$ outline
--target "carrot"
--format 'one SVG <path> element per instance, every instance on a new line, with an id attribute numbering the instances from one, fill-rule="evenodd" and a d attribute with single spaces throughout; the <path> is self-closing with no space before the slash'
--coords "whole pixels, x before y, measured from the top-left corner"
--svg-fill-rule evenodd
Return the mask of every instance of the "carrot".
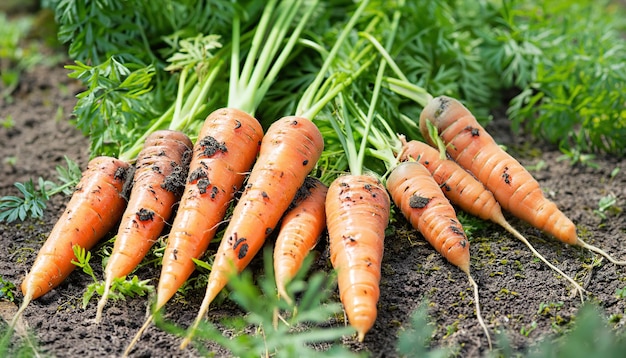
<path id="1" fill-rule="evenodd" d="M 552 269 L 572 283 L 580 295 L 582 301 L 584 301 L 584 290 L 579 284 L 548 261 L 543 256 L 537 252 L 530 242 L 520 233 L 508 223 L 503 214 L 500 206 L 491 192 L 473 176 L 462 168 L 454 161 L 440 158 L 439 153 L 436 149 L 420 141 L 413 140 L 404 143 L 402 160 L 415 159 L 429 170 L 431 174 L 440 187 L 447 198 L 466 212 L 485 220 L 489 220 L 499 225 L 525 244 L 535 255 Z"/>
<path id="2" fill-rule="evenodd" d="M 390 198 L 382 183 L 376 177 L 367 174 L 357 175 L 346 174 L 339 177 L 331 183 L 326 199 L 326 217 L 329 236 L 329 243 L 331 263 L 337 272 L 340 297 L 350 323 L 357 331 L 359 341 L 363 341 L 365 335 L 374 324 L 377 314 L 377 304 L 380 293 L 379 285 L 381 274 L 381 265 L 383 256 L 385 231 L 389 221 L 390 205 Z"/>
<path id="3" fill-rule="evenodd" d="M 626 265 L 626 261 L 618 261 L 599 248 L 585 242 L 578 237 L 575 224 L 551 201 L 544 196 L 539 184 L 532 176 L 517 160 L 500 148 L 492 137 L 476 120 L 469 110 L 456 99 L 440 96 L 430 101 L 420 114 L 420 130 L 428 141 L 433 142 L 428 135 L 427 122 L 432 122 L 446 146 L 446 150 L 455 161 L 470 172 L 492 192 L 502 208 L 546 233 L 567 244 L 580 246 L 600 254 L 615 264 Z"/>
<path id="4" fill-rule="evenodd" d="M 118 223 L 123 212 L 127 202 L 123 194 L 129 164 L 115 158 L 102 156 L 93 158 L 88 164 L 65 210 L 52 229 L 46 241 L 40 250 L 33 265 L 21 284 L 21 288 L 24 296 L 23 302 L 13 319 L 11 326 L 15 323 L 23 311 L 31 301 L 47 293 L 61 283 L 76 267 L 72 262 L 75 258 L 72 246 L 78 245 L 87 250 L 91 248 Z"/>
<path id="5" fill-rule="evenodd" d="M 317 243 L 326 226 L 325 203 L 328 187 L 314 177 L 307 177 L 303 185 L 298 192 L 294 201 L 293 206 L 284 216 L 276 240 L 274 248 L 274 263 L 275 279 L 279 296 L 291 302 L 285 287 L 288 281 L 292 279 L 300 268 L 306 255 Z"/>
<path id="6" fill-rule="evenodd" d="M 481 315 L 477 285 L 470 273 L 470 261 L 469 242 L 453 208 L 427 169 L 418 162 L 403 162 L 394 168 L 387 179 L 386 185 L 396 206 L 398 206 L 405 217 L 444 258 L 467 274 L 470 283 L 473 287 L 476 305 L 476 315 L 484 331 L 491 349 L 492 345 L 489 333 Z"/>
<path id="7" fill-rule="evenodd" d="M 263 245 L 266 238 L 274 229 L 294 198 L 298 189 L 302 186 L 307 176 L 315 166 L 323 150 L 323 138 L 317 126 L 308 119 L 289 115 L 271 124 L 262 140 L 259 156 L 250 173 L 245 189 L 235 207 L 216 254 L 209 277 L 206 293 L 197 317 L 180 348 L 184 348 L 190 341 L 196 328 L 208 310 L 210 304 L 217 295 L 227 284 L 229 276 L 240 272 L 246 267 Z"/>
<path id="8" fill-rule="evenodd" d="M 181 196 L 188 168 L 192 144 L 190 139 L 182 132 L 169 130 L 161 130 L 153 133 L 146 139 L 143 150 L 139 154 L 136 162 L 132 189 L 127 207 L 122 217 L 115 243 L 105 269 L 105 286 L 103 294 L 98 304 L 96 322 L 100 322 L 103 309 L 107 301 L 109 291 L 114 279 L 125 276 L 135 269 L 147 253 L 162 232 L 166 222 L 171 216 L 174 206 Z"/>
<path id="9" fill-rule="evenodd" d="M 250 169 L 257 155 L 263 131 L 258 121 L 253 117 L 239 110 L 230 108 L 215 111 L 205 121 L 193 150 L 186 187 L 180 202 L 178 211 L 171 228 L 163 258 L 162 269 L 157 290 L 156 310 L 160 309 L 175 293 L 196 269 L 192 259 L 198 259 L 206 250 L 225 214 L 235 194 L 242 185 L 245 177 L 245 173 Z"/>

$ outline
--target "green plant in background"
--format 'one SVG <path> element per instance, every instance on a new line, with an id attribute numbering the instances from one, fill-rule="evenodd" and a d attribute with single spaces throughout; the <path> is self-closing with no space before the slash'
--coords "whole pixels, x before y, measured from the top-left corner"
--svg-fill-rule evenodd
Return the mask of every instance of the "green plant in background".
<path id="1" fill-rule="evenodd" d="M 42 357 L 43 354 L 32 332 L 27 332 L 25 336 L 21 337 L 14 342 L 12 341 L 13 337 L 13 332 L 2 322 L 0 322 L 0 356 L 5 357 L 25 358 Z"/>
<path id="2" fill-rule="evenodd" d="M 16 289 L 15 285 L 11 282 L 6 280 L 2 277 L 0 277 L 0 300 L 7 300 L 11 302 L 13 302 L 15 297 L 14 294 L 15 289 Z"/>
<path id="3" fill-rule="evenodd" d="M 77 163 L 66 157 L 65 158 L 67 167 L 58 166 L 56 167 L 58 179 L 62 183 L 60 184 L 39 177 L 36 186 L 32 179 L 26 182 L 14 184 L 22 196 L 15 196 L 11 195 L 0 197 L 0 222 L 12 222 L 17 220 L 24 221 L 27 217 L 34 218 L 41 218 L 46 207 L 46 201 L 53 195 L 60 193 L 67 195 L 71 194 L 75 185 L 77 184 L 81 176 L 81 171 Z"/>
<path id="4" fill-rule="evenodd" d="M 535 348 L 531 349 L 527 355 L 528 358 L 559 357 L 577 358 L 598 357 L 621 357 L 626 350 L 626 340 L 623 333 L 617 333 L 609 328 L 601 310 L 597 306 L 588 303 L 582 306 L 575 318 L 575 322 L 573 328 L 566 334 L 560 337 L 552 339 L 549 337 L 545 339 Z"/>
<path id="5" fill-rule="evenodd" d="M 451 356 L 454 349 L 450 348 L 429 349 L 428 345 L 435 329 L 430 322 L 428 315 L 428 303 L 423 301 L 412 314 L 407 327 L 399 332 L 396 347 L 397 352 L 403 357 L 423 357 L 428 358 L 447 357 Z"/>
<path id="6" fill-rule="evenodd" d="M 24 47 L 22 43 L 24 37 L 31 28 L 32 21 L 32 17 L 25 17 L 15 20 L 9 20 L 4 13 L 0 13 L 0 80 L 1 88 L 0 97 L 6 97 L 10 95 L 19 83 L 20 73 L 30 67 L 37 62 L 36 55 L 31 53 L 28 47 Z"/>
<path id="7" fill-rule="evenodd" d="M 55 65 L 60 62 L 64 55 L 59 53 L 48 54 L 42 51 L 42 43 L 47 41 L 47 37 L 50 33 L 41 34 L 37 32 L 38 28 L 48 27 L 55 23 L 43 14 L 36 16 L 32 14 L 11 18 L 8 17 L 4 12 L 0 12 L 0 97 L 6 100 L 10 100 L 10 96 L 17 87 L 24 72 L 28 71 L 37 65 L 42 65 L 50 66 Z M 55 27 L 51 33 L 55 33 Z"/>
<path id="8" fill-rule="evenodd" d="M 501 44 L 510 43 L 519 48 L 533 48 L 519 59 L 532 65 L 532 71 L 514 84 L 522 90 L 512 101 L 508 113 L 516 127 L 524 127 L 534 135 L 548 140 L 559 145 L 565 154 L 573 153 L 606 152 L 623 156 L 626 152 L 626 87 L 626 46 L 623 40 L 624 22 L 624 10 L 606 1 L 584 0 L 531 1 L 523 0 L 504 1 L 506 26 L 500 37 L 492 40 L 496 42 L 495 49 Z M 519 52 L 507 51 L 513 58 L 510 67 L 514 64 Z"/>
<path id="9" fill-rule="evenodd" d="M 594 214 L 595 214 L 603 220 L 607 220 L 607 213 L 612 213 L 616 214 L 622 211 L 616 204 L 617 200 L 615 194 L 611 193 L 605 196 L 604 196 L 599 200 L 598 204 L 598 208 L 593 210 Z"/>

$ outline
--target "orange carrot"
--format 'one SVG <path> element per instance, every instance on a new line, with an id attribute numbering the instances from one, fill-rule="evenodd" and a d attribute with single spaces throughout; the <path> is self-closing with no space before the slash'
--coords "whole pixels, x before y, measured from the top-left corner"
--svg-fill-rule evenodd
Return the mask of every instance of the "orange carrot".
<path id="1" fill-rule="evenodd" d="M 179 199 L 183 189 L 188 168 L 192 144 L 190 139 L 183 132 L 168 130 L 161 130 L 153 133 L 146 139 L 143 150 L 139 154 L 136 163 L 132 189 L 127 207 L 122 217 L 115 243 L 105 269 L 105 287 L 103 295 L 98 304 L 96 322 L 101 321 L 102 311 L 107 301 L 109 291 L 114 279 L 125 276 L 137 267 L 162 232 L 166 222 L 171 216 L 174 206 Z"/>
<path id="2" fill-rule="evenodd" d="M 288 281 L 292 279 L 301 267 L 305 257 L 308 253 L 317 243 L 319 238 L 326 226 L 325 209 L 325 201 L 328 187 L 314 177 L 307 177 L 304 184 L 298 192 L 294 201 L 293 207 L 284 215 L 280 229 L 276 239 L 274 250 L 274 269 L 278 295 L 291 302 L 285 288 Z"/>
<path id="3" fill-rule="evenodd" d="M 195 265 L 192 259 L 198 259 L 206 250 L 236 193 L 242 185 L 246 175 L 255 160 L 263 133 L 261 126 L 255 118 L 244 112 L 236 109 L 227 108 L 215 111 L 206 120 L 200 132 L 193 151 L 193 156 L 190 164 L 187 184 L 180 203 L 179 208 L 171 229 L 163 258 L 162 269 L 157 290 L 157 299 L 155 310 L 160 309 L 175 293 L 195 270 Z"/>
<path id="4" fill-rule="evenodd" d="M 123 212 L 127 202 L 123 195 L 123 191 L 129 166 L 127 163 L 111 157 L 96 157 L 90 161 L 64 212 L 54 226 L 46 241 L 40 250 L 34 263 L 21 285 L 24 298 L 23 302 L 13 319 L 14 323 L 32 299 L 35 299 L 47 293 L 62 282 L 76 267 L 72 262 L 75 258 L 73 246 L 78 245 L 86 250 L 91 248 L 118 223 Z"/>
<path id="5" fill-rule="evenodd" d="M 396 206 L 398 206 L 405 217 L 444 258 L 467 274 L 469 280 L 474 289 L 477 317 L 486 335 L 491 350 L 492 345 L 489 333 L 481 315 L 477 285 L 470 273 L 470 261 L 469 242 L 452 206 L 427 169 L 418 162 L 403 162 L 394 168 L 388 177 L 386 185 Z"/>
<path id="6" fill-rule="evenodd" d="M 527 239 L 507 222 L 503 214 L 500 206 L 491 192 L 472 175 L 450 159 L 441 159 L 437 150 L 429 145 L 419 141 L 413 140 L 408 142 L 404 142 L 401 160 L 415 159 L 430 171 L 431 175 L 438 184 L 447 198 L 466 212 L 485 220 L 489 220 L 501 226 L 529 247 L 534 254 L 551 268 L 571 282 L 579 293 L 582 301 L 584 289 L 569 276 L 553 265 L 537 252 Z"/>
<path id="7" fill-rule="evenodd" d="M 471 173 L 491 191 L 501 206 L 512 214 L 565 243 L 583 247 L 602 255 L 615 264 L 625 265 L 626 261 L 617 261 L 602 250 L 581 240 L 578 236 L 574 223 L 551 201 L 544 196 L 539 184 L 519 162 L 499 147 L 495 141 L 476 120 L 469 110 L 458 101 L 452 98 L 441 96 L 431 100 L 423 110 L 420 117 L 420 129 L 425 138 L 431 142 L 427 127 L 427 120 L 434 125 L 446 146 L 446 150 L 454 160 Z"/>
<path id="8" fill-rule="evenodd" d="M 250 173 L 245 189 L 234 210 L 215 257 L 209 277 L 206 293 L 197 317 L 181 346 L 183 349 L 189 343 L 198 325 L 208 310 L 210 304 L 217 295 L 226 285 L 230 275 L 240 272 L 246 267 L 263 245 L 267 236 L 271 233 L 293 200 L 297 191 L 316 164 L 323 150 L 323 138 L 318 128 L 311 120 L 301 117 L 290 116 L 279 119 L 270 126 L 262 140 L 259 156 Z"/>
<path id="9" fill-rule="evenodd" d="M 380 293 L 379 286 L 384 245 L 385 230 L 389 222 L 390 198 L 382 183 L 371 174 L 355 175 L 341 175 L 331 183 L 326 199 L 326 213 L 331 263 L 337 272 L 340 298 L 348 317 L 349 322 L 357 331 L 359 341 L 363 341 L 365 335 L 374 324 L 377 314 L 377 304 Z"/>

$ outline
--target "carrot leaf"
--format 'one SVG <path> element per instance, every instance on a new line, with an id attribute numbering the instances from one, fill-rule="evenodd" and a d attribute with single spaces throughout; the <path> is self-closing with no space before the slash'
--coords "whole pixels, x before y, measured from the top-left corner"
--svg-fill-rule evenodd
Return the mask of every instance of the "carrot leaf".
<path id="1" fill-rule="evenodd" d="M 130 278 L 124 277 L 119 277 L 114 279 L 109 291 L 108 298 L 115 301 L 118 300 L 125 300 L 126 298 L 141 297 L 152 293 L 156 290 L 153 285 L 149 285 L 150 279 L 141 280 L 135 275 Z M 87 286 L 85 293 L 83 294 L 82 307 L 86 308 L 90 300 L 96 293 L 101 296 L 104 294 L 104 282 L 93 282 Z"/>
<path id="2" fill-rule="evenodd" d="M 76 260 L 72 259 L 71 263 L 82 269 L 84 273 L 88 274 L 92 278 L 94 282 L 98 282 L 89 261 L 91 260 L 91 252 L 76 244 L 72 246 L 72 247 Z"/>
<path id="3" fill-rule="evenodd" d="M 15 196 L 5 196 L 0 199 L 0 222 L 6 221 L 10 223 L 17 220 L 24 221 L 27 217 L 35 218 L 39 218 L 43 217 L 43 212 L 46 207 L 45 203 L 49 197 L 48 189 L 55 184 L 40 177 L 38 180 L 38 188 L 36 188 L 32 180 L 22 183 L 17 182 L 14 185 L 22 195 L 21 197 Z"/>
<path id="4" fill-rule="evenodd" d="M 61 192 L 67 195 L 71 194 L 75 185 L 80 181 L 81 173 L 78 164 L 65 156 L 67 167 L 59 166 L 56 167 L 58 177 L 62 184 L 58 184 L 52 181 L 39 177 L 37 181 L 37 185 L 30 179 L 23 183 L 18 182 L 14 184 L 21 195 L 17 196 L 11 195 L 0 197 L 0 222 L 13 222 L 17 220 L 23 221 L 29 218 L 37 219 L 42 218 L 46 207 L 46 203 L 50 197 Z"/>
<path id="5" fill-rule="evenodd" d="M 130 63 L 123 63 L 112 57 L 101 64 L 93 66 L 77 61 L 75 65 L 69 65 L 65 67 L 72 71 L 68 76 L 82 81 L 88 88 L 84 91 L 77 95 L 78 100 L 74 110 L 76 127 L 90 137 L 90 153 L 99 154 L 116 155 L 120 143 L 127 143 L 129 137 L 135 137 L 134 131 L 145 132 L 147 122 L 158 115 L 155 109 L 155 98 L 152 92 L 152 79 L 155 74 L 154 66 L 143 67 L 139 65 Z"/>
<path id="6" fill-rule="evenodd" d="M 410 317 L 409 325 L 399 334 L 396 347 L 399 354 L 404 357 L 447 357 L 451 356 L 454 350 L 451 348 L 441 348 L 432 350 L 428 349 L 429 342 L 435 329 L 430 323 L 428 317 L 428 306 L 427 302 L 422 302 Z"/>
<path id="7" fill-rule="evenodd" d="M 11 282 L 6 280 L 2 277 L 0 277 L 0 299 L 3 300 L 7 300 L 13 303 L 15 296 L 14 292 L 16 288 L 14 284 Z"/>

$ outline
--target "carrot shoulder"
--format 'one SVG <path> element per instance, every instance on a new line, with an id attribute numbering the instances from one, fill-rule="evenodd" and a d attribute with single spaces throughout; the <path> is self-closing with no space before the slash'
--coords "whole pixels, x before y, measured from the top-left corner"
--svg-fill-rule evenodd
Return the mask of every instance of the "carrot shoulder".
<path id="1" fill-rule="evenodd" d="M 491 350 L 492 345 L 490 336 L 481 314 L 478 291 L 478 287 L 470 272 L 470 260 L 469 243 L 462 226 L 458 220 L 454 209 L 427 169 L 418 162 L 403 162 L 394 168 L 387 179 L 387 187 L 395 204 L 407 219 L 438 252 L 448 261 L 466 273 L 470 283 L 473 286 L 477 318 L 486 335 Z"/>
<path id="2" fill-rule="evenodd" d="M 325 202 L 328 187 L 314 177 L 308 177 L 296 196 L 293 206 L 284 216 L 275 242 L 273 260 L 277 288 L 279 296 L 290 300 L 285 288 L 286 284 L 293 278 L 301 267 L 305 257 L 316 244 L 320 236 L 326 227 Z"/>
<path id="3" fill-rule="evenodd" d="M 575 224 L 551 201 L 545 197 L 539 184 L 527 170 L 514 158 L 497 145 L 494 139 L 477 121 L 470 111 L 458 101 L 452 98 L 441 96 L 431 100 L 420 115 L 420 131 L 430 141 L 426 122 L 430 121 L 437 129 L 451 157 L 460 165 L 469 171 L 493 193 L 496 199 L 504 209 L 535 227 L 568 244 L 582 246 L 602 254 L 615 263 L 626 264 L 626 261 L 617 262 L 601 250 L 584 242 L 578 237 Z"/>
<path id="4" fill-rule="evenodd" d="M 111 157 L 96 157 L 90 161 L 62 215 L 58 220 L 38 254 L 33 266 L 21 284 L 25 302 L 38 298 L 60 284 L 72 271 L 76 266 L 71 262 L 75 258 L 72 246 L 78 245 L 87 250 L 91 248 L 118 223 L 127 203 L 122 194 L 129 165 L 127 163 Z"/>
<path id="5" fill-rule="evenodd" d="M 341 301 L 347 314 L 349 322 L 357 330 L 359 342 L 363 340 L 366 333 L 373 327 L 377 314 L 377 304 L 380 293 L 379 285 L 384 247 L 385 230 L 389 222 L 390 200 L 388 193 L 378 179 L 370 175 L 341 175 L 330 184 L 326 199 L 326 212 L 331 262 L 338 275 L 338 287 Z"/>
<path id="6" fill-rule="evenodd" d="M 182 343 L 181 349 L 189 343 L 195 329 L 207 311 L 210 304 L 216 296 L 226 285 L 230 275 L 238 273 L 244 269 L 264 244 L 266 238 L 274 229 L 294 198 L 297 191 L 316 164 L 323 150 L 323 139 L 318 127 L 307 118 L 289 116 L 279 119 L 270 126 L 262 140 L 259 156 L 250 173 L 244 190 L 235 207 L 216 254 L 209 277 L 206 293 L 197 317 L 187 337 Z"/>
<path id="7" fill-rule="evenodd" d="M 147 137 L 142 150 L 139 154 L 136 162 L 132 188 L 127 206 L 121 220 L 114 246 L 105 269 L 105 290 L 99 303 L 95 322 L 100 322 L 103 307 L 106 303 L 109 290 L 114 279 L 125 276 L 135 269 L 143 259 L 163 230 L 166 222 L 170 219 L 173 209 L 183 190 L 188 168 L 192 144 L 190 139 L 182 132 L 169 130 L 159 130 Z"/>

